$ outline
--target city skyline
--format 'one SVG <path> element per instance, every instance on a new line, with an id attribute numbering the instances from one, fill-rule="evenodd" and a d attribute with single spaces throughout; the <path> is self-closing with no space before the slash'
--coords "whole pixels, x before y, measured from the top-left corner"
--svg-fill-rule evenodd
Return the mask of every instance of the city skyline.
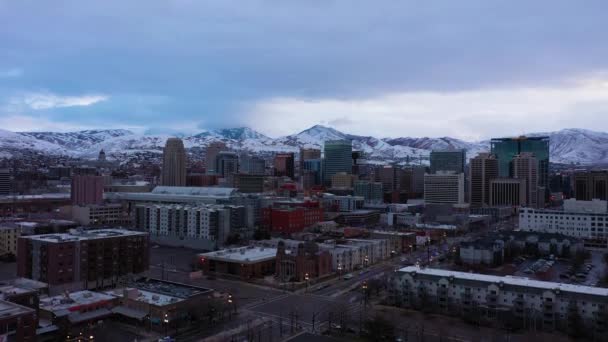
<path id="1" fill-rule="evenodd" d="M 512 2 L 498 6 L 479 1 L 464 1 L 454 4 L 385 3 L 353 6 L 346 2 L 271 5 L 265 1 L 236 6 L 222 2 L 195 3 L 184 1 L 154 5 L 111 1 L 93 5 L 71 4 L 52 5 L 5 2 L 1 4 L 0 19 L 7 24 L 0 32 L 7 52 L 0 59 L 0 126 L 11 131 L 71 131 L 84 129 L 123 128 L 143 133 L 193 133 L 221 127 L 247 126 L 273 137 L 287 135 L 319 123 L 356 134 L 385 137 L 408 136 L 451 136 L 468 141 L 577 127 L 608 132 L 608 82 L 608 53 L 600 34 L 608 29 L 605 2 L 589 2 L 584 6 L 541 1 L 533 4 Z"/>

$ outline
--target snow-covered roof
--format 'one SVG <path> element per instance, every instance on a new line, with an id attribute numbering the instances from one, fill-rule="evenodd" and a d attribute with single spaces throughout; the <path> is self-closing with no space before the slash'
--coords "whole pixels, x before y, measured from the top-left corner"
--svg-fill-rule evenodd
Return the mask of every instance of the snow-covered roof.
<path id="1" fill-rule="evenodd" d="M 157 194 L 187 195 L 192 196 L 201 196 L 224 197 L 229 197 L 234 195 L 238 190 L 234 188 L 212 187 L 187 187 L 165 186 L 156 186 L 152 192 L 152 193 Z"/>
<path id="2" fill-rule="evenodd" d="M 474 273 L 461 272 L 438 269 L 430 268 L 422 268 L 414 266 L 409 266 L 399 270 L 399 272 L 408 273 L 415 273 L 446 278 L 453 277 L 457 279 L 476 281 L 490 283 L 501 283 L 509 285 L 533 288 L 547 290 L 557 290 L 574 293 L 587 294 L 602 296 L 608 296 L 608 289 L 595 287 L 560 283 L 534 280 L 523 277 L 516 277 L 508 276 L 504 277 Z"/>
<path id="3" fill-rule="evenodd" d="M 128 288 L 126 289 L 118 289 L 104 292 L 107 294 L 116 297 L 123 297 L 126 291 L 128 298 L 141 302 L 154 305 L 161 306 L 172 304 L 183 301 L 184 299 L 173 296 L 138 289 L 134 288 Z"/>
<path id="4" fill-rule="evenodd" d="M 120 236 L 147 235 L 146 232 L 135 231 L 123 229 L 112 228 L 110 229 L 100 229 L 79 231 L 77 230 L 71 230 L 67 233 L 58 233 L 37 235 L 25 236 L 23 237 L 28 239 L 56 243 L 68 241 L 85 240 L 116 237 Z"/>
<path id="5" fill-rule="evenodd" d="M 232 248 L 208 253 L 198 254 L 199 258 L 205 258 L 220 261 L 230 262 L 253 263 L 270 260 L 274 259 L 276 257 L 277 249 L 273 248 L 250 246 L 246 246 L 248 247 Z"/>
<path id="6" fill-rule="evenodd" d="M 71 308 L 77 308 L 83 306 L 91 305 L 91 304 L 113 300 L 115 297 L 102 293 L 89 291 L 85 290 L 86 291 L 81 291 L 70 293 L 66 295 L 59 295 L 40 299 L 40 308 L 43 310 L 55 312 L 65 310 L 70 311 Z"/>

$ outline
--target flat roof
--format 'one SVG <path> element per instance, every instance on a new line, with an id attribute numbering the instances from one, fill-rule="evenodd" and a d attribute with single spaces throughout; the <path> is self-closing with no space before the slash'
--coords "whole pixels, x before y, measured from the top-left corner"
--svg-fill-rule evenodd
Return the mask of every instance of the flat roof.
<path id="1" fill-rule="evenodd" d="M 412 232 L 408 232 L 392 231 L 376 230 L 372 230 L 371 233 L 382 234 L 390 235 L 407 236 L 415 235 L 417 233 Z"/>
<path id="2" fill-rule="evenodd" d="M 233 248 L 201 254 L 197 256 L 219 261 L 231 262 L 252 263 L 270 260 L 274 259 L 276 257 L 277 249 L 273 248 L 250 246 L 245 246 L 247 247 Z"/>
<path id="3" fill-rule="evenodd" d="M 85 305 L 84 306 L 100 302 L 113 300 L 116 297 L 102 293 L 89 291 L 85 290 L 51 297 L 40 298 L 40 309 L 48 311 L 57 312 L 61 311 L 64 312 L 76 307 Z"/>
<path id="4" fill-rule="evenodd" d="M 70 241 L 81 241 L 97 239 L 127 236 L 136 236 L 138 235 L 143 236 L 149 234 L 146 232 L 136 231 L 124 229 L 112 228 L 108 228 L 106 229 L 80 230 L 72 230 L 67 233 L 57 233 L 37 235 L 25 236 L 21 237 L 23 238 L 40 241 L 56 243 Z"/>
<path id="5" fill-rule="evenodd" d="M 187 299 L 194 296 L 212 292 L 212 289 L 175 282 L 156 279 L 143 279 L 130 283 L 129 287 L 135 288 L 139 290 L 170 296 L 183 299 Z"/>
<path id="6" fill-rule="evenodd" d="M 106 294 L 117 297 L 124 297 L 126 291 L 127 298 L 141 302 L 154 305 L 162 306 L 171 304 L 183 301 L 184 299 L 172 296 L 148 291 L 142 290 L 135 288 L 124 288 L 122 289 L 117 289 L 109 291 L 105 291 L 105 295 Z"/>
<path id="7" fill-rule="evenodd" d="M 0 317 L 5 318 L 9 316 L 15 316 L 34 311 L 33 309 L 26 307 L 10 302 L 2 300 L 0 300 Z"/>
<path id="8" fill-rule="evenodd" d="M 600 296 L 608 296 L 608 289 L 604 288 L 567 284 L 552 282 L 534 280 L 523 277 L 505 277 L 490 275 L 445 270 L 430 268 L 422 268 L 414 266 L 409 266 L 399 270 L 399 272 L 408 273 L 414 273 L 447 278 L 452 277 L 459 279 L 469 280 L 490 283 L 502 283 L 510 285 L 534 288 L 548 290 L 554 290 L 558 289 L 561 291 L 583 294 L 588 294 Z"/>

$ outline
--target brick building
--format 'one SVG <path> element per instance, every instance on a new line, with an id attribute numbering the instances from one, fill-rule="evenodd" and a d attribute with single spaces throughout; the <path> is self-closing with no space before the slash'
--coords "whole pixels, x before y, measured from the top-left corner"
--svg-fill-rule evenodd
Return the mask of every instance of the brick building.
<path id="1" fill-rule="evenodd" d="M 247 247 L 233 248 L 200 254 L 198 256 L 201 267 L 204 273 L 217 273 L 236 276 L 242 279 L 257 278 L 275 274 L 275 261 L 277 248 L 271 248 L 248 246 Z"/>
<path id="2" fill-rule="evenodd" d="M 149 264 L 149 233 L 132 231 L 121 229 L 98 229 L 100 230 L 77 231 L 65 233 L 23 236 L 19 238 L 18 247 L 17 272 L 19 276 L 47 283 L 52 293 L 56 289 L 91 289 L 114 285 L 118 283 L 121 277 L 133 274 L 139 274 L 148 270 Z"/>
<path id="3" fill-rule="evenodd" d="M 4 341 L 6 337 L 6 341 L 13 340 L 21 342 L 37 341 L 36 332 L 37 325 L 36 322 L 36 310 L 10 302 L 2 300 L 0 300 L 0 340 Z M 9 334 L 14 339 L 8 339 Z"/>
<path id="4" fill-rule="evenodd" d="M 313 242 L 299 243 L 295 251 L 290 252 L 286 248 L 285 242 L 279 241 L 276 256 L 276 276 L 283 281 L 297 281 L 299 282 L 329 274 L 332 272 L 332 255 L 326 250 L 320 250 L 318 245 Z"/>
<path id="5" fill-rule="evenodd" d="M 103 202 L 104 180 L 102 176 L 82 175 L 76 175 L 72 177 L 71 188 L 71 196 L 72 204 L 77 205 L 102 204 Z"/>
<path id="6" fill-rule="evenodd" d="M 316 207 L 281 207 L 279 208 L 264 208 L 262 213 L 265 224 L 271 231 L 285 233 L 294 233 L 302 231 L 303 229 L 311 226 L 323 220 L 323 209 Z"/>

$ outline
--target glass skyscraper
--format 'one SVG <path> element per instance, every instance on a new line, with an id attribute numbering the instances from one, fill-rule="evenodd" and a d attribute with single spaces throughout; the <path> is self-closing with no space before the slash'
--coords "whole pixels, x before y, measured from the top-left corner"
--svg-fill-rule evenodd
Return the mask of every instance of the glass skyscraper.
<path id="1" fill-rule="evenodd" d="M 430 156 L 430 169 L 431 173 L 435 173 L 438 171 L 453 171 L 459 173 L 465 173 L 466 153 L 464 149 L 459 150 L 435 150 L 431 151 Z"/>
<path id="2" fill-rule="evenodd" d="M 510 164 L 514 157 L 519 154 L 525 152 L 533 153 L 538 161 L 538 185 L 546 188 L 548 184 L 549 174 L 549 137 L 527 137 L 523 136 L 514 138 L 496 138 L 491 140 L 491 153 L 495 155 L 498 159 L 499 165 L 499 175 L 502 177 L 509 177 L 510 173 Z"/>
<path id="3" fill-rule="evenodd" d="M 326 141 L 324 146 L 323 175 L 323 180 L 325 184 L 330 183 L 333 175 L 340 172 L 344 172 L 350 174 L 352 173 L 352 140 L 332 140 L 330 141 Z"/>

